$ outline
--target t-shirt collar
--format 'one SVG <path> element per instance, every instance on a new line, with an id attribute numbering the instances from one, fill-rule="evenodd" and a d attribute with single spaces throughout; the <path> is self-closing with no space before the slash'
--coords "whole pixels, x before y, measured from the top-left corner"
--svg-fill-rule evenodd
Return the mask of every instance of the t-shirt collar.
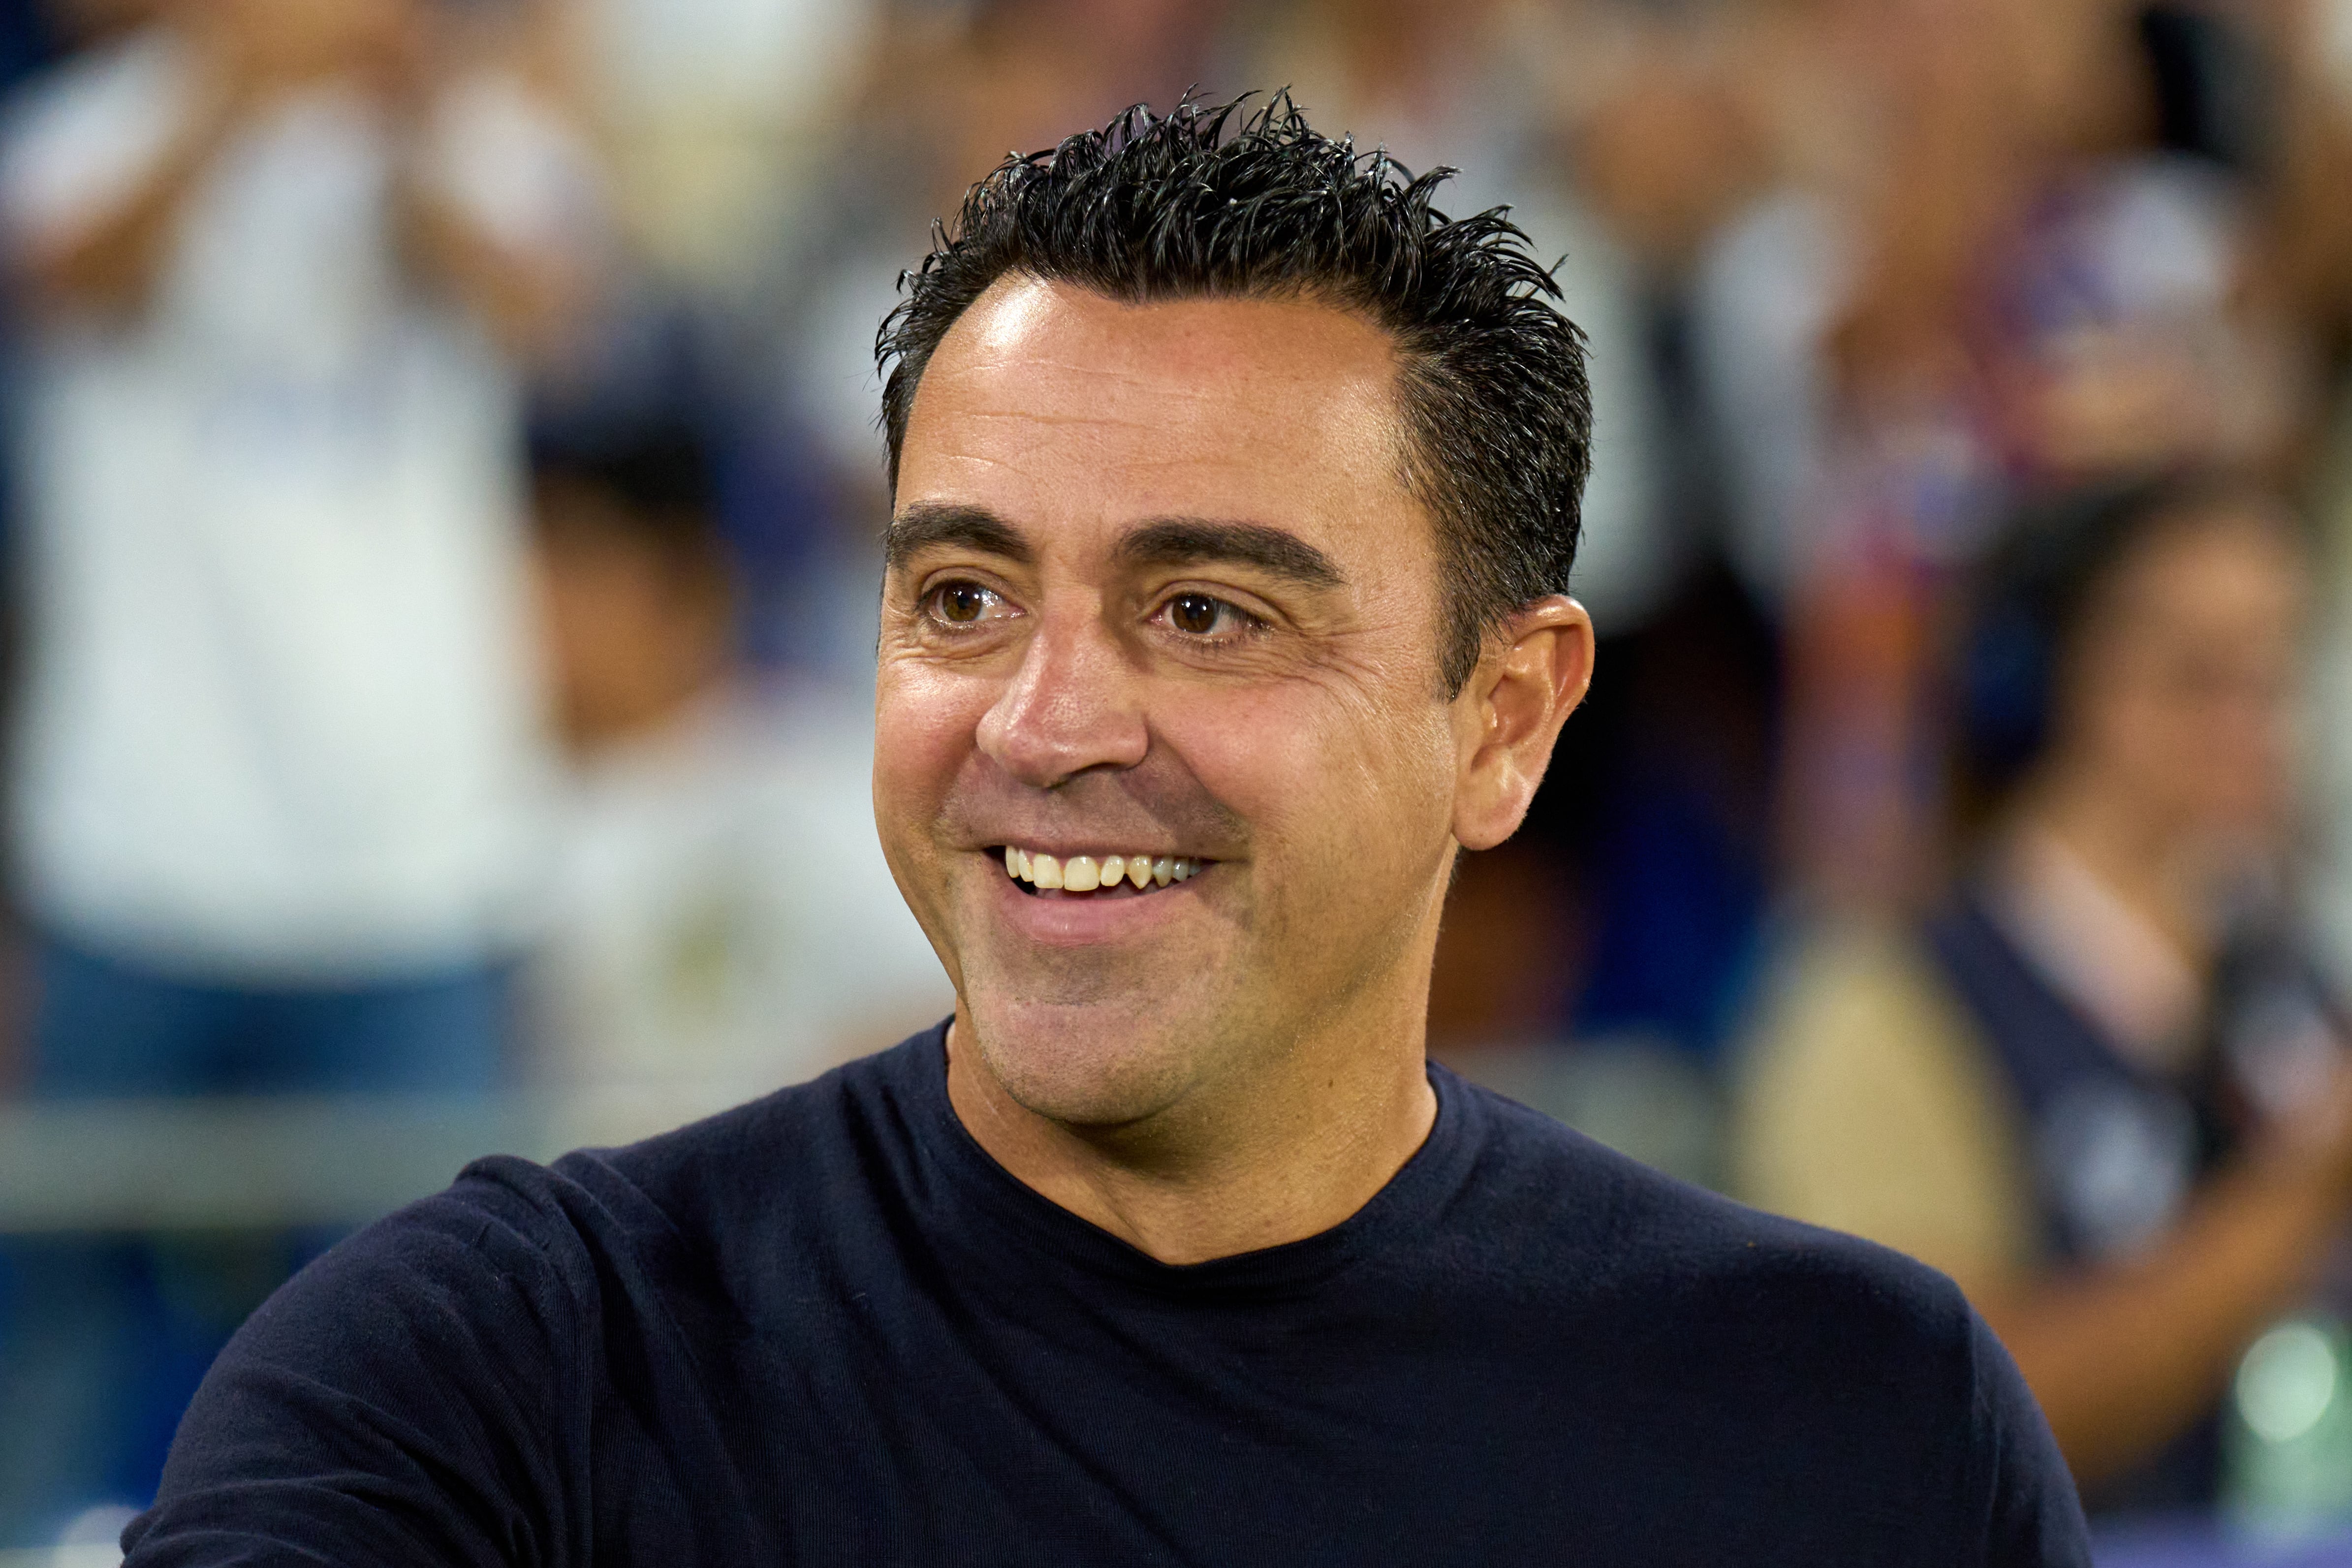
<path id="1" fill-rule="evenodd" d="M 1279 1246 L 1191 1265 L 1167 1264 L 1036 1193 L 994 1160 L 970 1133 L 951 1107 L 947 1089 L 946 1021 L 906 1047 L 908 1122 L 919 1143 L 915 1157 L 933 1179 L 942 1222 L 964 1234 L 944 1238 L 983 1259 L 1001 1258 L 1009 1240 L 1034 1263 L 1039 1256 L 1161 1299 L 1234 1302 L 1311 1293 L 1370 1255 L 1414 1246 L 1431 1234 L 1438 1212 L 1466 1178 L 1475 1155 L 1482 1119 L 1475 1098 L 1454 1075 L 1433 1064 L 1429 1074 L 1439 1105 L 1429 1135 L 1386 1184 L 1351 1216 L 1326 1231 Z"/>

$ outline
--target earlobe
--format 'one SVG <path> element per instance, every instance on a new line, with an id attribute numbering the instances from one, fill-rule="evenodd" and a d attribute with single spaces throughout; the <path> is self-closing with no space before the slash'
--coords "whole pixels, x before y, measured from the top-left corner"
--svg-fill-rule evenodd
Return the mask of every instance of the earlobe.
<path id="1" fill-rule="evenodd" d="M 1526 607 L 1494 638 L 1460 700 L 1461 753 L 1453 825 L 1454 837 L 1467 849 L 1487 849 L 1509 837 L 1523 819 L 1545 772 L 1562 724 L 1581 700 L 1592 674 L 1594 640 L 1590 617 L 1581 605 L 1564 595 L 1551 595 Z"/>

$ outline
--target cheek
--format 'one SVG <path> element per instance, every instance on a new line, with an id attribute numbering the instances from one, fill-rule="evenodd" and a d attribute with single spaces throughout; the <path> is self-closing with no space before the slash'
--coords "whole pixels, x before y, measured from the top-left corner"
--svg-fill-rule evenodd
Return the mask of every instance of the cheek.
<path id="1" fill-rule="evenodd" d="M 2110 749 L 2150 798 L 2194 816 L 2256 808 L 2287 785 L 2288 730 L 2271 715 L 2228 704 L 2202 703 L 2161 692 L 2131 693 L 2116 701 L 2105 726 Z"/>
<path id="2" fill-rule="evenodd" d="M 2203 765 L 2202 746 L 2194 716 L 2154 692 L 2127 689 L 2110 699 L 2105 711 L 2094 718 L 2103 738 L 2103 748 L 2135 778 L 2140 788 L 2162 795 L 2174 793 L 2189 775 Z"/>
<path id="3" fill-rule="evenodd" d="M 1312 681 L 1294 681 L 1241 691 L 1189 694 L 1157 705 L 1153 726 L 1210 795 L 1249 822 L 1255 858 L 1293 861 L 1292 871 L 1307 881 L 1386 881 L 1440 849 L 1450 818 L 1452 741 L 1441 710 L 1425 702 L 1399 711 Z"/>
<path id="4" fill-rule="evenodd" d="M 876 812 L 886 849 L 894 862 L 917 852 L 952 789 L 956 776 L 973 749 L 977 727 L 993 689 L 938 669 L 885 662 L 877 673 L 874 791 Z"/>
<path id="5" fill-rule="evenodd" d="M 2295 747 L 2292 714 L 2255 703 L 2230 704 L 2198 726 L 2200 732 L 2185 743 L 2200 761 L 2200 775 L 2207 798 L 2199 803 L 2218 813 L 2234 816 L 2262 813 L 2284 804 L 2292 798 Z"/>

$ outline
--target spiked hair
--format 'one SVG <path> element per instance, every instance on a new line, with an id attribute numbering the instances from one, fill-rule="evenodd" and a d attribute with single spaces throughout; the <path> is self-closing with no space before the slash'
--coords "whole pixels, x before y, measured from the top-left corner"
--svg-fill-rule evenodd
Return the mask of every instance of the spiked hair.
<path id="1" fill-rule="evenodd" d="M 1591 416 L 1583 334 L 1558 309 L 1559 289 L 1502 207 L 1454 220 L 1432 205 L 1447 167 L 1415 176 L 1379 150 L 1368 154 L 1314 132 L 1285 91 L 1244 116 L 1245 98 L 1213 106 L 1185 99 L 1163 118 L 1140 105 L 1046 152 L 1012 157 L 969 191 L 951 234 L 935 225 L 931 254 L 900 279 L 905 297 L 882 321 L 876 352 L 885 376 L 882 417 L 894 489 L 909 414 L 927 363 L 953 323 L 998 278 L 1018 273 L 1135 304 L 1200 298 L 1307 299 L 1358 313 L 1390 334 L 1399 349 L 1403 479 L 1434 517 L 1446 603 L 1440 678 L 1450 693 L 1466 682 L 1487 635 L 1516 609 L 1569 586 L 1590 459 Z"/>

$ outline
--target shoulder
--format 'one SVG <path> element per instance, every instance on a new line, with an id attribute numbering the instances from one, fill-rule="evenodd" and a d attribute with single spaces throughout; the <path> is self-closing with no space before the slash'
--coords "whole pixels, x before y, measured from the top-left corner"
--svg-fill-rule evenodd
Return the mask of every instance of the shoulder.
<path id="1" fill-rule="evenodd" d="M 1945 1276 L 1892 1250 L 1845 1234 L 1765 1213 L 1641 1164 L 1535 1111 L 1466 1084 L 1460 1090 L 1478 1099 L 1490 1128 L 1475 1176 L 1484 1202 L 1510 1210 L 1509 1226 L 1541 1248 L 1555 1249 L 1585 1284 L 1638 1297 L 1654 1307 L 1716 1308 L 1755 1324 L 1759 1313 L 1836 1333 L 1860 1327 L 1898 1337 L 1959 1342 L 1966 1338 L 1969 1308 Z"/>
<path id="2" fill-rule="evenodd" d="M 925 1053 L 939 1051 L 943 1023 L 880 1053 L 851 1062 L 813 1079 L 630 1146 L 575 1151 L 544 1168 L 499 1161 L 497 1174 L 526 1186 L 559 1216 L 562 1228 L 604 1251 L 628 1251 L 639 1267 L 706 1271 L 752 1240 L 767 1257 L 799 1244 L 814 1245 L 850 1224 L 907 1174 L 926 1066 Z"/>
<path id="3" fill-rule="evenodd" d="M 495 1542 L 565 1518 L 562 1479 L 583 1429 L 576 1412 L 596 1348 L 593 1270 L 562 1214 L 562 1194 L 545 1171 L 516 1160 L 478 1162 L 448 1188 L 352 1236 L 304 1269 L 249 1317 L 208 1371 L 176 1434 L 154 1505 L 126 1534 L 132 1563 L 220 1560 L 223 1542 L 236 1542 L 238 1560 L 315 1561 L 484 1563 L 500 1561 Z"/>
<path id="4" fill-rule="evenodd" d="M 1819 1463 L 1860 1467 L 1856 1474 L 1949 1468 L 1969 1462 L 1983 1373 L 1978 1319 L 1948 1276 L 1873 1241 L 1758 1210 L 1645 1167 L 1533 1111 L 1473 1089 L 1490 1125 L 1478 1163 L 1448 1225 L 1451 1247 L 1487 1279 L 1508 1282 L 1510 1300 L 1487 1310 L 1497 1333 L 1609 1346 L 1609 1360 L 1631 1369 L 1622 1396 L 1664 1408 L 1710 1409 L 1729 1425 L 1807 1423 Z"/>
<path id="5" fill-rule="evenodd" d="M 576 1488 L 600 1401 L 653 1403 L 740 1313 L 734 1260 L 822 1220 L 855 1186 L 825 1179 L 912 1091 L 919 1038 L 908 1046 L 643 1144 L 572 1154 L 548 1167 L 504 1156 L 476 1162 L 449 1187 L 345 1239 L 263 1304 L 215 1363 L 179 1432 L 157 1507 L 137 1527 L 151 1561 L 163 1561 L 184 1541 L 226 1527 L 252 1530 L 254 1499 L 267 1500 L 271 1531 L 309 1544 L 303 1561 L 507 1561 L 498 1542 L 577 1523 Z"/>
<path id="6" fill-rule="evenodd" d="M 1654 1172 L 1510 1101 L 1470 1089 L 1491 1125 L 1465 1212 L 1451 1225 L 1481 1235 L 1487 1277 L 1515 1279 L 1517 1302 L 1497 1318 L 1497 1342 L 1534 1323 L 1528 1369 L 1563 1363 L 1577 1368 L 1578 1397 L 1633 1432 L 1659 1429 L 1700 1469 L 1705 1457 L 1809 1495 L 1821 1509 L 1878 1510 L 1899 1498 L 1916 1527 L 1956 1547 L 1953 1562 L 2083 1563 L 2081 1515 L 2063 1464 L 2020 1373 L 1952 1280 L 1934 1268 L 1871 1241 L 1759 1211 Z M 1737 1435 L 1772 1432 L 1769 1453 Z"/>
<path id="7" fill-rule="evenodd" d="M 1482 1151 L 1483 1177 L 1541 1198 L 1556 1223 L 1621 1259 L 1621 1267 L 1672 1274 L 1701 1265 L 1738 1277 L 1755 1277 L 1759 1268 L 1801 1276 L 1821 1269 L 1838 1279 L 1857 1279 L 1943 1298 L 1951 1281 L 1890 1249 L 1843 1233 L 1763 1212 L 1641 1163 L 1551 1119 L 1482 1089 L 1469 1089 L 1484 1101 L 1496 1131 Z"/>
<path id="8" fill-rule="evenodd" d="M 580 1194 L 555 1172 L 522 1160 L 499 1155 L 472 1163 L 451 1185 L 346 1237 L 279 1289 L 249 1318 L 223 1358 L 224 1370 L 246 1363 L 312 1369 L 329 1381 L 357 1388 L 434 1379 L 435 1370 L 476 1361 L 558 1370 L 547 1363 L 568 1361 L 577 1344 L 581 1316 L 595 1297 L 594 1227 L 582 1223 Z"/>
<path id="9" fill-rule="evenodd" d="M 503 1154 L 476 1161 L 446 1189 L 371 1226 L 341 1243 L 257 1316 L 314 1315 L 344 1300 L 392 1302 L 412 1295 L 467 1303 L 495 1317 L 507 1299 L 530 1296 L 538 1321 L 608 1299 L 605 1277 L 708 1267 L 697 1261 L 757 1226 L 767 1236 L 788 1231 L 801 1216 L 821 1216 L 845 1197 L 844 1174 L 868 1166 L 911 1087 L 914 1051 L 935 1031 L 876 1056 L 663 1135 L 623 1148 L 580 1150 L 546 1165 Z"/>

